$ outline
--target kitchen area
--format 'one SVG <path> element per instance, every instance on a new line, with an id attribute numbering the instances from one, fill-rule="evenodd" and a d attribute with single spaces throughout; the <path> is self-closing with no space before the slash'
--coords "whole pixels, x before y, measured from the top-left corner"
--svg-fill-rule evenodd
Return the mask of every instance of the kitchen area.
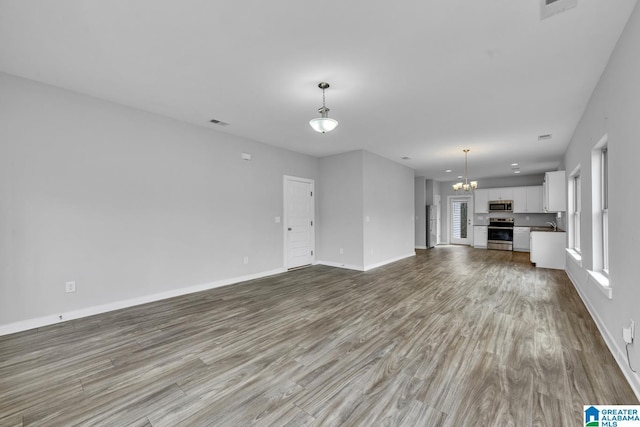
<path id="1" fill-rule="evenodd" d="M 566 182 L 565 171 L 546 172 L 543 185 L 478 189 L 474 190 L 473 214 L 468 217 L 469 225 L 473 220 L 473 246 L 480 249 L 529 252 L 531 261 L 538 267 L 544 268 L 565 269 L 565 259 L 566 232 L 558 227 L 558 222 L 562 222 L 562 216 L 566 214 Z"/>

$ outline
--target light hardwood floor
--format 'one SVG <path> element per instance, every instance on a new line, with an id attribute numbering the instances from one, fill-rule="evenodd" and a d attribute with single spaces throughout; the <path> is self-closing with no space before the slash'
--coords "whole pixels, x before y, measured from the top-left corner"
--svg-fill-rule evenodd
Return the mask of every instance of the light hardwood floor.
<path id="1" fill-rule="evenodd" d="M 0 426 L 64 426 L 75 425 L 142 426 L 341 425 L 470 426 L 582 426 L 582 404 L 639 404 L 567 276 L 561 271 L 532 268 L 526 254 L 472 249 L 465 247 L 437 247 L 405 260 L 365 273 L 320 266 L 42 328 L 0 338 Z"/>

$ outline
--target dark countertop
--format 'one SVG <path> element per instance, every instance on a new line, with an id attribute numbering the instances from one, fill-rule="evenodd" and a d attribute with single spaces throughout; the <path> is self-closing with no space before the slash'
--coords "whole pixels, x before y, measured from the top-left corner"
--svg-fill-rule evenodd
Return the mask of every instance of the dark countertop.
<path id="1" fill-rule="evenodd" d="M 549 226 L 533 226 L 529 228 L 531 232 L 537 231 L 535 232 L 564 232 L 566 231 L 559 228 L 558 228 L 554 230 L 554 228 Z"/>

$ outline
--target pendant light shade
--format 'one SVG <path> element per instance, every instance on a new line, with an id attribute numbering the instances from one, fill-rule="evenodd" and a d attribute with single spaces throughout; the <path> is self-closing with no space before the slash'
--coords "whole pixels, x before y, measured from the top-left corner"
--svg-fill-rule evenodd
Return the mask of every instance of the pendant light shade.
<path id="1" fill-rule="evenodd" d="M 319 118 L 315 118 L 309 121 L 312 128 L 316 131 L 322 133 L 330 132 L 337 127 L 338 123 L 336 120 L 326 117 L 321 117 Z"/>
<path id="2" fill-rule="evenodd" d="M 312 128 L 316 131 L 323 134 L 331 131 L 337 127 L 338 121 L 335 120 L 328 117 L 328 112 L 330 111 L 325 105 L 325 90 L 331 86 L 327 82 L 322 82 L 317 86 L 322 89 L 323 95 L 323 103 L 322 107 L 318 109 L 319 114 L 320 112 L 321 117 L 312 119 L 309 123 Z"/>

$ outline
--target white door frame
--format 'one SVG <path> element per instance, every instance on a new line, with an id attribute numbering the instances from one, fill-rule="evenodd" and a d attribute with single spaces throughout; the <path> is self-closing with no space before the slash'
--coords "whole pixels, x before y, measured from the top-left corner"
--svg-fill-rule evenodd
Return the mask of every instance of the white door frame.
<path id="1" fill-rule="evenodd" d="M 474 217 L 473 196 L 471 195 L 451 195 L 447 197 L 447 229 L 448 243 L 452 245 L 452 217 L 451 204 L 453 200 L 463 200 L 467 201 L 468 205 L 468 218 L 471 220 L 468 224 L 467 236 L 468 244 L 473 246 L 473 221 Z"/>
<path id="2" fill-rule="evenodd" d="M 283 265 L 285 269 L 289 269 L 288 262 L 288 233 L 287 226 L 288 222 L 287 201 L 287 183 L 290 181 L 295 181 L 304 182 L 310 184 L 312 193 L 311 202 L 311 219 L 312 223 L 311 228 L 310 244 L 312 252 L 311 261 L 312 265 L 316 263 L 315 234 L 315 181 L 312 179 L 297 177 L 295 176 L 283 175 L 283 219 L 282 223 L 283 239 Z"/>

